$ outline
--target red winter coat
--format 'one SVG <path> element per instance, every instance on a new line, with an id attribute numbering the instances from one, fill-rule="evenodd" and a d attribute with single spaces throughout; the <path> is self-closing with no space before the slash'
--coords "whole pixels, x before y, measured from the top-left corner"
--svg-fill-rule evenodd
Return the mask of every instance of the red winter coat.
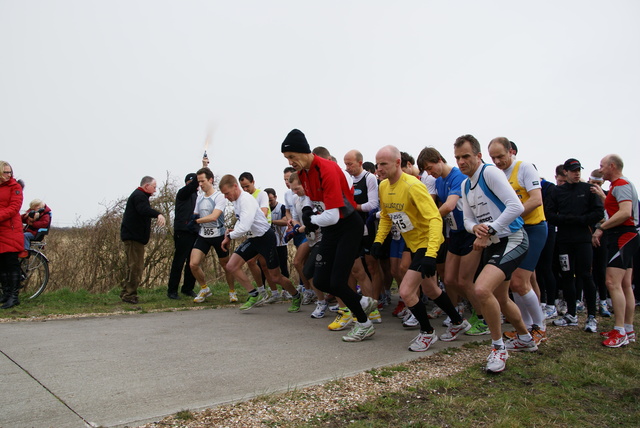
<path id="1" fill-rule="evenodd" d="M 0 184 L 0 253 L 19 252 L 24 251 L 24 237 L 22 229 L 22 223 L 19 210 L 20 210 L 23 200 L 22 188 L 13 177 L 7 181 Z"/>
<path id="2" fill-rule="evenodd" d="M 21 220 L 26 226 L 24 230 L 25 232 L 29 232 L 35 237 L 39 229 L 44 228 L 49 229 L 51 222 L 51 211 L 49 207 L 45 203 L 44 211 L 37 220 L 33 220 L 35 219 L 28 216 L 32 209 L 28 209 L 21 217 Z"/>

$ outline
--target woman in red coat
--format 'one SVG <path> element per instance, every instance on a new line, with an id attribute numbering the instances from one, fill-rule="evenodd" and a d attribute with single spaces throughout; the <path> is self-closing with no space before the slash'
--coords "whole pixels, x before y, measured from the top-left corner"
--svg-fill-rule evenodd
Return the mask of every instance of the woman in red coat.
<path id="1" fill-rule="evenodd" d="M 4 161 L 0 161 L 0 281 L 3 293 L 0 299 L 2 309 L 7 309 L 19 304 L 18 296 L 20 268 L 18 254 L 24 250 L 24 240 L 20 210 L 23 200 L 22 186 L 13 178 L 13 171 L 11 165 Z"/>

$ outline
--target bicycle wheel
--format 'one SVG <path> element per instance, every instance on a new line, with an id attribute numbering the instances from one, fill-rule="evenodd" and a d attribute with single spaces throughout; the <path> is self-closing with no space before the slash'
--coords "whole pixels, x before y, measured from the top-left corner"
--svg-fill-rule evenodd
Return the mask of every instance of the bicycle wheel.
<path id="1" fill-rule="evenodd" d="M 48 261 L 45 256 L 41 253 L 33 250 L 29 250 L 29 257 L 21 259 L 20 265 L 21 267 L 21 284 L 20 293 L 25 297 L 32 299 L 38 297 L 45 289 L 47 285 L 49 277 L 49 270 Z"/>

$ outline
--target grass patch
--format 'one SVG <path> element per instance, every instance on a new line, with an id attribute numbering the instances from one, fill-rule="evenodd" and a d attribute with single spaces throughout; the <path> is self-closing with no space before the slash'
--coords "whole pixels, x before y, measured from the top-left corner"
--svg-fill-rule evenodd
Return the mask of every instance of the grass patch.
<path id="1" fill-rule="evenodd" d="M 178 420 L 185 421 L 193 420 L 194 416 L 192 412 L 188 410 L 181 410 L 175 414 L 175 418 Z"/>
<path id="2" fill-rule="evenodd" d="M 120 300 L 120 288 L 114 288 L 106 293 L 91 293 L 86 290 L 72 291 L 66 288 L 53 291 L 47 291 L 37 298 L 30 300 L 21 296 L 20 305 L 9 309 L 0 311 L 0 318 L 19 319 L 38 317 L 44 317 L 56 315 L 99 314 L 130 312 L 135 313 L 145 313 L 166 310 L 188 310 L 194 308 L 213 308 L 223 306 L 240 306 L 246 299 L 247 295 L 244 289 L 236 288 L 240 302 L 231 304 L 228 301 L 228 288 L 226 284 L 217 283 L 211 287 L 213 296 L 208 298 L 202 303 L 194 303 L 193 299 L 180 293 L 180 300 L 172 300 L 167 297 L 167 288 L 143 289 L 138 290 L 139 303 L 134 305 L 125 303 Z"/>
<path id="3" fill-rule="evenodd" d="M 549 327 L 550 340 L 541 346 L 538 353 L 511 353 L 506 371 L 498 375 L 488 375 L 482 370 L 483 360 L 455 375 L 426 381 L 404 391 L 386 393 L 339 412 L 316 414 L 314 421 L 306 422 L 304 426 L 331 427 L 439 427 L 444 426 L 467 427 L 505 427 L 544 426 L 565 427 L 640 426 L 640 347 L 637 342 L 616 350 L 602 346 L 600 336 L 585 333 L 579 328 L 559 328 Z M 378 378 L 388 375 L 393 369 L 387 368 L 368 372 Z M 601 321 L 601 330 L 610 329 L 613 321 Z"/>

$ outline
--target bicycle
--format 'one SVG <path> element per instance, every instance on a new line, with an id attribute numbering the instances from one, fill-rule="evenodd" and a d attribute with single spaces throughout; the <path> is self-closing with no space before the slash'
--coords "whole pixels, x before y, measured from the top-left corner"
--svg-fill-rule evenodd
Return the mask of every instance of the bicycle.
<path id="1" fill-rule="evenodd" d="M 46 244 L 43 239 L 48 233 L 49 229 L 39 229 L 36 235 L 31 241 L 31 247 L 28 251 L 28 256 L 20 259 L 20 293 L 29 299 L 33 299 L 39 296 L 46 288 L 49 278 L 49 261 L 42 251 Z"/>

